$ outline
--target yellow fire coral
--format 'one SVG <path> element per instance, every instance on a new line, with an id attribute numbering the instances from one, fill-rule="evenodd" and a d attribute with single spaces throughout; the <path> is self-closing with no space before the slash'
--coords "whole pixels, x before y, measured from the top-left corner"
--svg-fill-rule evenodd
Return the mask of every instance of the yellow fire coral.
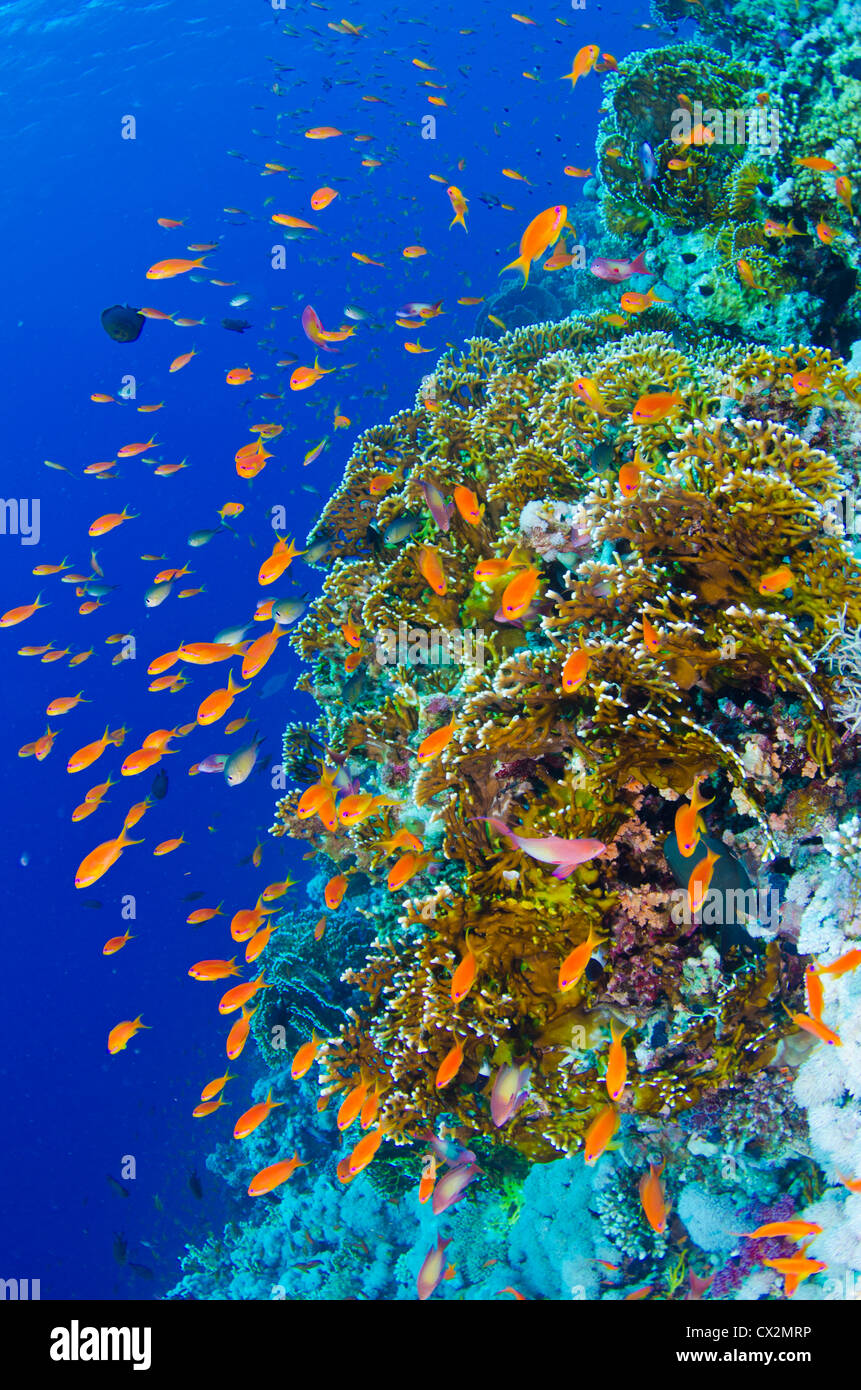
<path id="1" fill-rule="evenodd" d="M 345 1094 L 360 1079 L 380 1095 L 380 1114 L 397 1142 L 411 1141 L 438 1118 L 515 1145 L 537 1160 L 576 1150 L 608 1097 L 602 1081 L 612 1017 L 652 1044 L 630 1064 L 631 1082 L 618 1104 L 621 1111 L 670 1114 L 732 1074 L 766 1066 L 788 1026 L 781 1002 L 797 988 L 776 945 L 735 949 L 706 1008 L 687 1001 L 684 966 L 704 951 L 703 933 L 671 912 L 675 884 L 657 834 L 672 831 L 673 804 L 698 774 L 713 773 L 714 833 L 731 819 L 751 869 L 773 852 L 763 789 L 748 769 L 745 725 L 731 711 L 738 686 L 756 690 L 761 730 L 792 725 L 820 766 L 840 752 L 833 748 L 835 689 L 830 664 L 816 661 L 836 614 L 861 625 L 861 570 L 831 520 L 861 381 L 823 350 L 794 348 L 775 354 L 692 332 L 629 333 L 621 343 L 594 317 L 520 330 L 447 356 L 436 368 L 433 394 L 361 440 L 315 534 L 335 557 L 318 601 L 291 635 L 321 709 L 320 741 L 340 759 L 346 785 L 388 795 L 387 805 L 353 825 L 298 818 L 295 795 L 280 802 L 278 831 L 307 836 L 348 875 L 365 874 L 376 934 L 366 966 L 346 976 L 367 998 L 325 1053 L 323 1091 Z M 385 654 L 380 631 L 472 628 L 484 631 L 483 656 L 460 665 Z M 562 878 L 495 831 L 487 817 L 532 840 L 599 840 L 607 850 Z M 501 1131 L 493 1123 L 488 1099 L 497 1068 L 513 1061 L 531 1068 L 528 1101 Z M 400 830 L 421 845 L 402 888 L 391 892 L 386 879 Z M 513 576 L 532 574 L 534 594 L 513 622 L 501 606 Z M 560 989 L 560 964 L 588 939 L 588 967 L 571 990 Z M 807 441 L 811 402 L 827 411 L 834 454 Z M 474 491 L 485 511 L 476 525 L 449 506 L 457 485 Z M 434 593 L 422 575 L 421 547 L 431 545 L 445 575 L 445 593 Z M 455 1003 L 450 981 L 468 951 L 475 959 L 476 983 Z M 588 654 L 586 673 L 573 690 L 562 689 L 561 668 L 576 649 Z M 430 761 L 416 757 L 430 734 L 444 727 L 448 741 Z M 345 671 L 351 622 L 360 645 L 361 669 Z M 490 576 L 475 579 L 476 564 L 490 559 Z M 371 481 L 385 472 L 385 490 L 374 496 Z M 442 1061 L 455 1072 L 440 1085 Z"/>

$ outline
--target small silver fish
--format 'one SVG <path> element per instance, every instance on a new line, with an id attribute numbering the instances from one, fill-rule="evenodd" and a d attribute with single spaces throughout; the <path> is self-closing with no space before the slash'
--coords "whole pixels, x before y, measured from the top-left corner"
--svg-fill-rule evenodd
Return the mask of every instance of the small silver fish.
<path id="1" fill-rule="evenodd" d="M 149 608 L 153 608 L 159 606 L 169 595 L 173 586 L 173 581 L 166 581 L 150 586 L 145 592 L 144 597 L 145 605 Z"/>
<path id="2" fill-rule="evenodd" d="M 249 294 L 240 294 L 235 296 L 229 301 L 230 307 L 241 307 L 250 301 L 251 297 Z"/>
<path id="3" fill-rule="evenodd" d="M 251 774 L 257 762 L 257 753 L 262 741 L 256 737 L 254 741 L 230 756 L 224 767 L 224 775 L 228 786 L 233 787 L 240 785 L 246 781 Z"/>
<path id="4" fill-rule="evenodd" d="M 421 517 L 409 512 L 397 518 L 388 525 L 383 534 L 384 543 L 389 547 L 400 544 L 410 537 L 421 526 Z"/>
<path id="5" fill-rule="evenodd" d="M 272 611 L 272 616 L 275 622 L 282 626 L 290 625 L 302 617 L 308 606 L 306 599 L 283 599 L 273 604 Z"/>
<path id="6" fill-rule="evenodd" d="M 216 635 L 214 640 L 217 644 L 232 645 L 237 645 L 242 642 L 250 624 L 246 624 L 239 627 L 224 629 Z"/>

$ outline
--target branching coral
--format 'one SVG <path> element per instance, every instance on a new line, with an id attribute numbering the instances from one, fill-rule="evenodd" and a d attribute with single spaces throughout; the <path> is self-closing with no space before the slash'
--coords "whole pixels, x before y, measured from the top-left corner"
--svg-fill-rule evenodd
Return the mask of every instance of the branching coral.
<path id="1" fill-rule="evenodd" d="M 633 1060 L 621 1113 L 670 1116 L 732 1079 L 761 1071 L 791 1028 L 783 1004 L 800 1007 L 800 979 L 775 944 L 718 961 L 704 928 L 671 914 L 675 884 L 661 849 L 678 799 L 698 773 L 713 774 L 713 824 L 750 849 L 749 867 L 773 854 L 774 779 L 750 760 L 746 722 L 727 713 L 739 683 L 755 694 L 762 747 L 806 739 L 811 767 L 830 763 L 842 689 L 821 653 L 837 616 L 861 624 L 861 570 L 828 520 L 847 461 L 807 442 L 810 411 L 819 408 L 837 422 L 828 439 L 839 446 L 842 420 L 856 419 L 859 384 L 839 360 L 811 349 L 741 348 L 729 338 L 633 331 L 620 340 L 593 316 L 527 328 L 447 354 L 435 372 L 435 395 L 362 439 L 319 529 L 336 553 L 322 596 L 291 635 L 321 709 L 319 739 L 340 770 L 330 813 L 298 817 L 298 789 L 281 801 L 279 829 L 310 838 L 367 913 L 370 955 L 342 978 L 365 997 L 323 1051 L 323 1093 L 341 1099 L 361 1078 L 396 1144 L 411 1142 L 439 1121 L 542 1160 L 575 1151 L 608 1097 L 603 1082 L 611 1019 L 652 1043 Z M 483 653 L 446 666 L 386 657 L 380 632 L 473 629 L 483 630 Z M 486 824 L 488 816 L 529 838 L 600 839 L 607 851 L 563 879 Z M 493 1125 L 488 1098 L 499 1066 L 514 1062 L 530 1066 L 527 1101 L 501 1129 Z M 560 964 L 589 938 L 592 959 L 573 989 L 559 989 Z M 517 574 L 534 576 L 533 594 L 511 622 L 500 608 Z M 451 978 L 468 955 L 475 961 L 475 984 L 454 1003 Z M 664 392 L 668 406 L 647 426 L 634 411 L 642 397 Z M 588 657 L 585 677 L 564 690 L 561 671 L 572 652 Z M 474 491 L 482 512 L 469 521 L 449 500 L 458 488 Z M 463 1053 L 448 1083 L 438 1084 L 440 1066 L 458 1048 Z M 637 486 L 623 494 L 617 476 L 622 463 L 637 470 Z M 432 587 L 426 578 L 429 548 L 444 578 Z M 813 372 L 816 390 L 799 391 L 794 376 Z M 490 558 L 497 573 L 476 580 L 476 563 Z M 344 665 L 359 651 L 362 683 Z"/>

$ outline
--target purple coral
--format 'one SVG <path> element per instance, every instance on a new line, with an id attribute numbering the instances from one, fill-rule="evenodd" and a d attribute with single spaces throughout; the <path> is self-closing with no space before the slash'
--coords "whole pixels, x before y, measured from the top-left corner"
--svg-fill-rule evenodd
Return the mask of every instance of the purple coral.
<path id="1" fill-rule="evenodd" d="M 387 765 L 383 772 L 381 779 L 384 785 L 391 788 L 404 786 L 409 782 L 410 776 L 410 769 L 408 763 L 394 763 Z"/>
<path id="2" fill-rule="evenodd" d="M 426 708 L 426 712 L 427 716 L 450 715 L 454 712 L 454 703 L 449 697 L 442 695 L 432 697 L 427 703 Z"/>
<path id="3" fill-rule="evenodd" d="M 757 1240 L 742 1239 L 740 1249 L 716 1275 L 711 1290 L 712 1297 L 716 1299 L 731 1298 L 733 1291 L 738 1289 L 751 1272 L 758 1267 L 767 1259 L 788 1258 L 798 1253 L 796 1244 L 784 1237 L 771 1237 Z M 764 1224 L 790 1219 L 794 1214 L 795 1204 L 791 1196 L 785 1194 L 773 1205 L 767 1208 L 759 1207 L 747 1221 L 753 1230 Z"/>

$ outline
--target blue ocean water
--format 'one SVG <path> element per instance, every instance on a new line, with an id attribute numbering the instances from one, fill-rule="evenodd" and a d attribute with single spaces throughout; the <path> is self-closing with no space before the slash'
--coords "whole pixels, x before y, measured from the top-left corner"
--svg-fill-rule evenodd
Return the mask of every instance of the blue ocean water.
<path id="1" fill-rule="evenodd" d="M 2 1049 L 2 1277 L 40 1279 L 42 1298 L 157 1298 L 176 1282 L 184 1249 L 246 1215 L 250 1206 L 205 1169 L 206 1157 L 228 1125 L 190 1117 L 202 1085 L 224 1069 L 223 1038 L 211 988 L 187 978 L 192 960 L 222 953 L 221 921 L 193 930 L 184 919 L 199 905 L 250 905 L 264 884 L 291 874 L 297 904 L 310 871 L 299 844 L 267 838 L 275 796 L 270 778 L 285 722 L 312 716 L 311 701 L 293 691 L 300 663 L 284 641 L 252 696 L 236 703 L 251 721 L 228 745 L 217 731 L 197 731 L 164 760 L 170 789 L 140 824 L 147 839 L 92 889 L 75 892 L 75 867 L 97 841 L 117 834 L 128 806 L 146 794 L 153 775 L 119 781 L 95 816 L 73 825 L 70 812 L 150 729 L 186 724 L 225 668 L 187 668 L 193 684 L 178 693 L 148 694 L 145 665 L 158 654 L 249 620 L 258 599 L 257 570 L 275 538 L 267 514 L 281 504 L 300 546 L 340 478 L 356 434 L 412 403 L 426 362 L 469 335 L 476 313 L 456 298 L 490 293 L 527 220 L 550 203 L 567 200 L 575 223 L 581 182 L 562 176 L 562 166 L 593 163 L 599 88 L 559 81 L 594 29 L 617 56 L 660 44 L 645 5 L 532 5 L 528 27 L 491 5 L 365 6 L 345 16 L 363 29 L 357 37 L 327 28 L 344 17 L 336 5 L 237 5 L 215 0 L 200 14 L 176 3 L 24 3 L 0 7 L 7 43 L 0 78 L 6 135 L 0 235 L 4 249 L 4 497 L 39 501 L 40 544 L 0 537 L 2 609 L 33 601 L 39 589 L 50 606 L 1 636 L 6 696 L 0 755 L 6 768 L 2 857 L 6 1046 Z M 339 371 L 306 394 L 289 393 L 278 357 L 314 358 L 298 319 L 307 303 L 333 328 L 352 304 L 369 314 L 326 365 Z M 112 590 L 99 612 L 79 617 L 72 587 L 32 577 L 33 565 L 64 559 L 85 573 L 93 546 Z M 266 739 L 259 771 L 235 790 L 219 776 L 187 776 L 190 763 L 258 731 Z M 148 305 L 206 322 L 190 329 L 150 320 L 137 344 L 115 344 L 101 330 L 99 313 L 110 304 Z M 142 597 L 159 566 L 139 559 L 147 552 L 190 567 L 201 595 L 148 610 Z M 232 455 L 261 419 L 283 424 L 267 469 L 249 485 L 236 477 Z M 162 479 L 137 456 L 105 484 L 82 469 L 153 433 L 161 443 L 145 456 L 189 466 Z M 87 703 L 48 724 L 61 732 L 46 761 L 18 760 L 18 749 L 43 734 L 48 701 L 83 689 Z M 148 282 L 148 265 L 216 240 L 205 277 Z M 414 299 L 445 304 L 419 335 L 428 358 L 405 354 L 394 311 Z M 108 725 L 129 727 L 126 743 L 83 773 L 67 776 L 65 760 Z M 307 218 L 323 230 L 286 241 L 286 268 L 272 269 L 276 210 Z M 20 645 L 46 643 L 95 654 L 78 668 L 15 656 Z M 433 141 L 420 135 L 428 108 L 416 57 L 446 84 Z M 105 1051 L 108 1029 L 140 1014 L 151 1030 L 115 1058 Z M 468 233 L 450 227 L 450 202 L 432 172 L 469 189 Z M 217 524 L 219 506 L 242 500 L 245 512 L 204 548 L 189 548 L 188 534 Z M 317 594 L 321 575 L 295 562 L 278 595 Z M 137 517 L 96 542 L 86 529 L 100 513 L 125 507 Z M 369 143 L 305 140 L 305 129 L 324 124 L 374 135 Z M 134 634 L 138 658 L 112 667 L 112 633 Z M 331 182 L 340 197 L 323 213 L 310 211 L 311 191 Z M 91 393 L 119 395 L 126 373 L 134 375 L 135 399 L 96 405 Z M 164 859 L 152 859 L 153 844 L 182 833 L 188 843 Z M 242 365 L 255 371 L 249 387 L 226 387 L 225 372 Z M 135 940 L 107 959 L 102 944 L 130 927 Z M 238 1064 L 247 1093 L 258 1069 L 250 1048 Z M 240 338 L 219 326 L 223 316 L 248 318 L 252 325 Z M 302 456 L 326 435 L 330 447 L 307 469 Z M 198 355 L 172 375 L 170 360 L 194 347 Z M 165 401 L 162 411 L 138 416 L 135 404 Z M 428 255 L 406 261 L 404 245 L 426 246 Z M 352 423 L 333 432 L 336 405 Z M 291 171 L 262 177 L 267 160 Z M 181 219 L 182 228 L 160 229 L 157 218 Z M 261 840 L 262 867 L 247 862 Z M 359 264 L 353 250 L 385 264 Z M 134 920 L 120 913 L 131 894 Z"/>

